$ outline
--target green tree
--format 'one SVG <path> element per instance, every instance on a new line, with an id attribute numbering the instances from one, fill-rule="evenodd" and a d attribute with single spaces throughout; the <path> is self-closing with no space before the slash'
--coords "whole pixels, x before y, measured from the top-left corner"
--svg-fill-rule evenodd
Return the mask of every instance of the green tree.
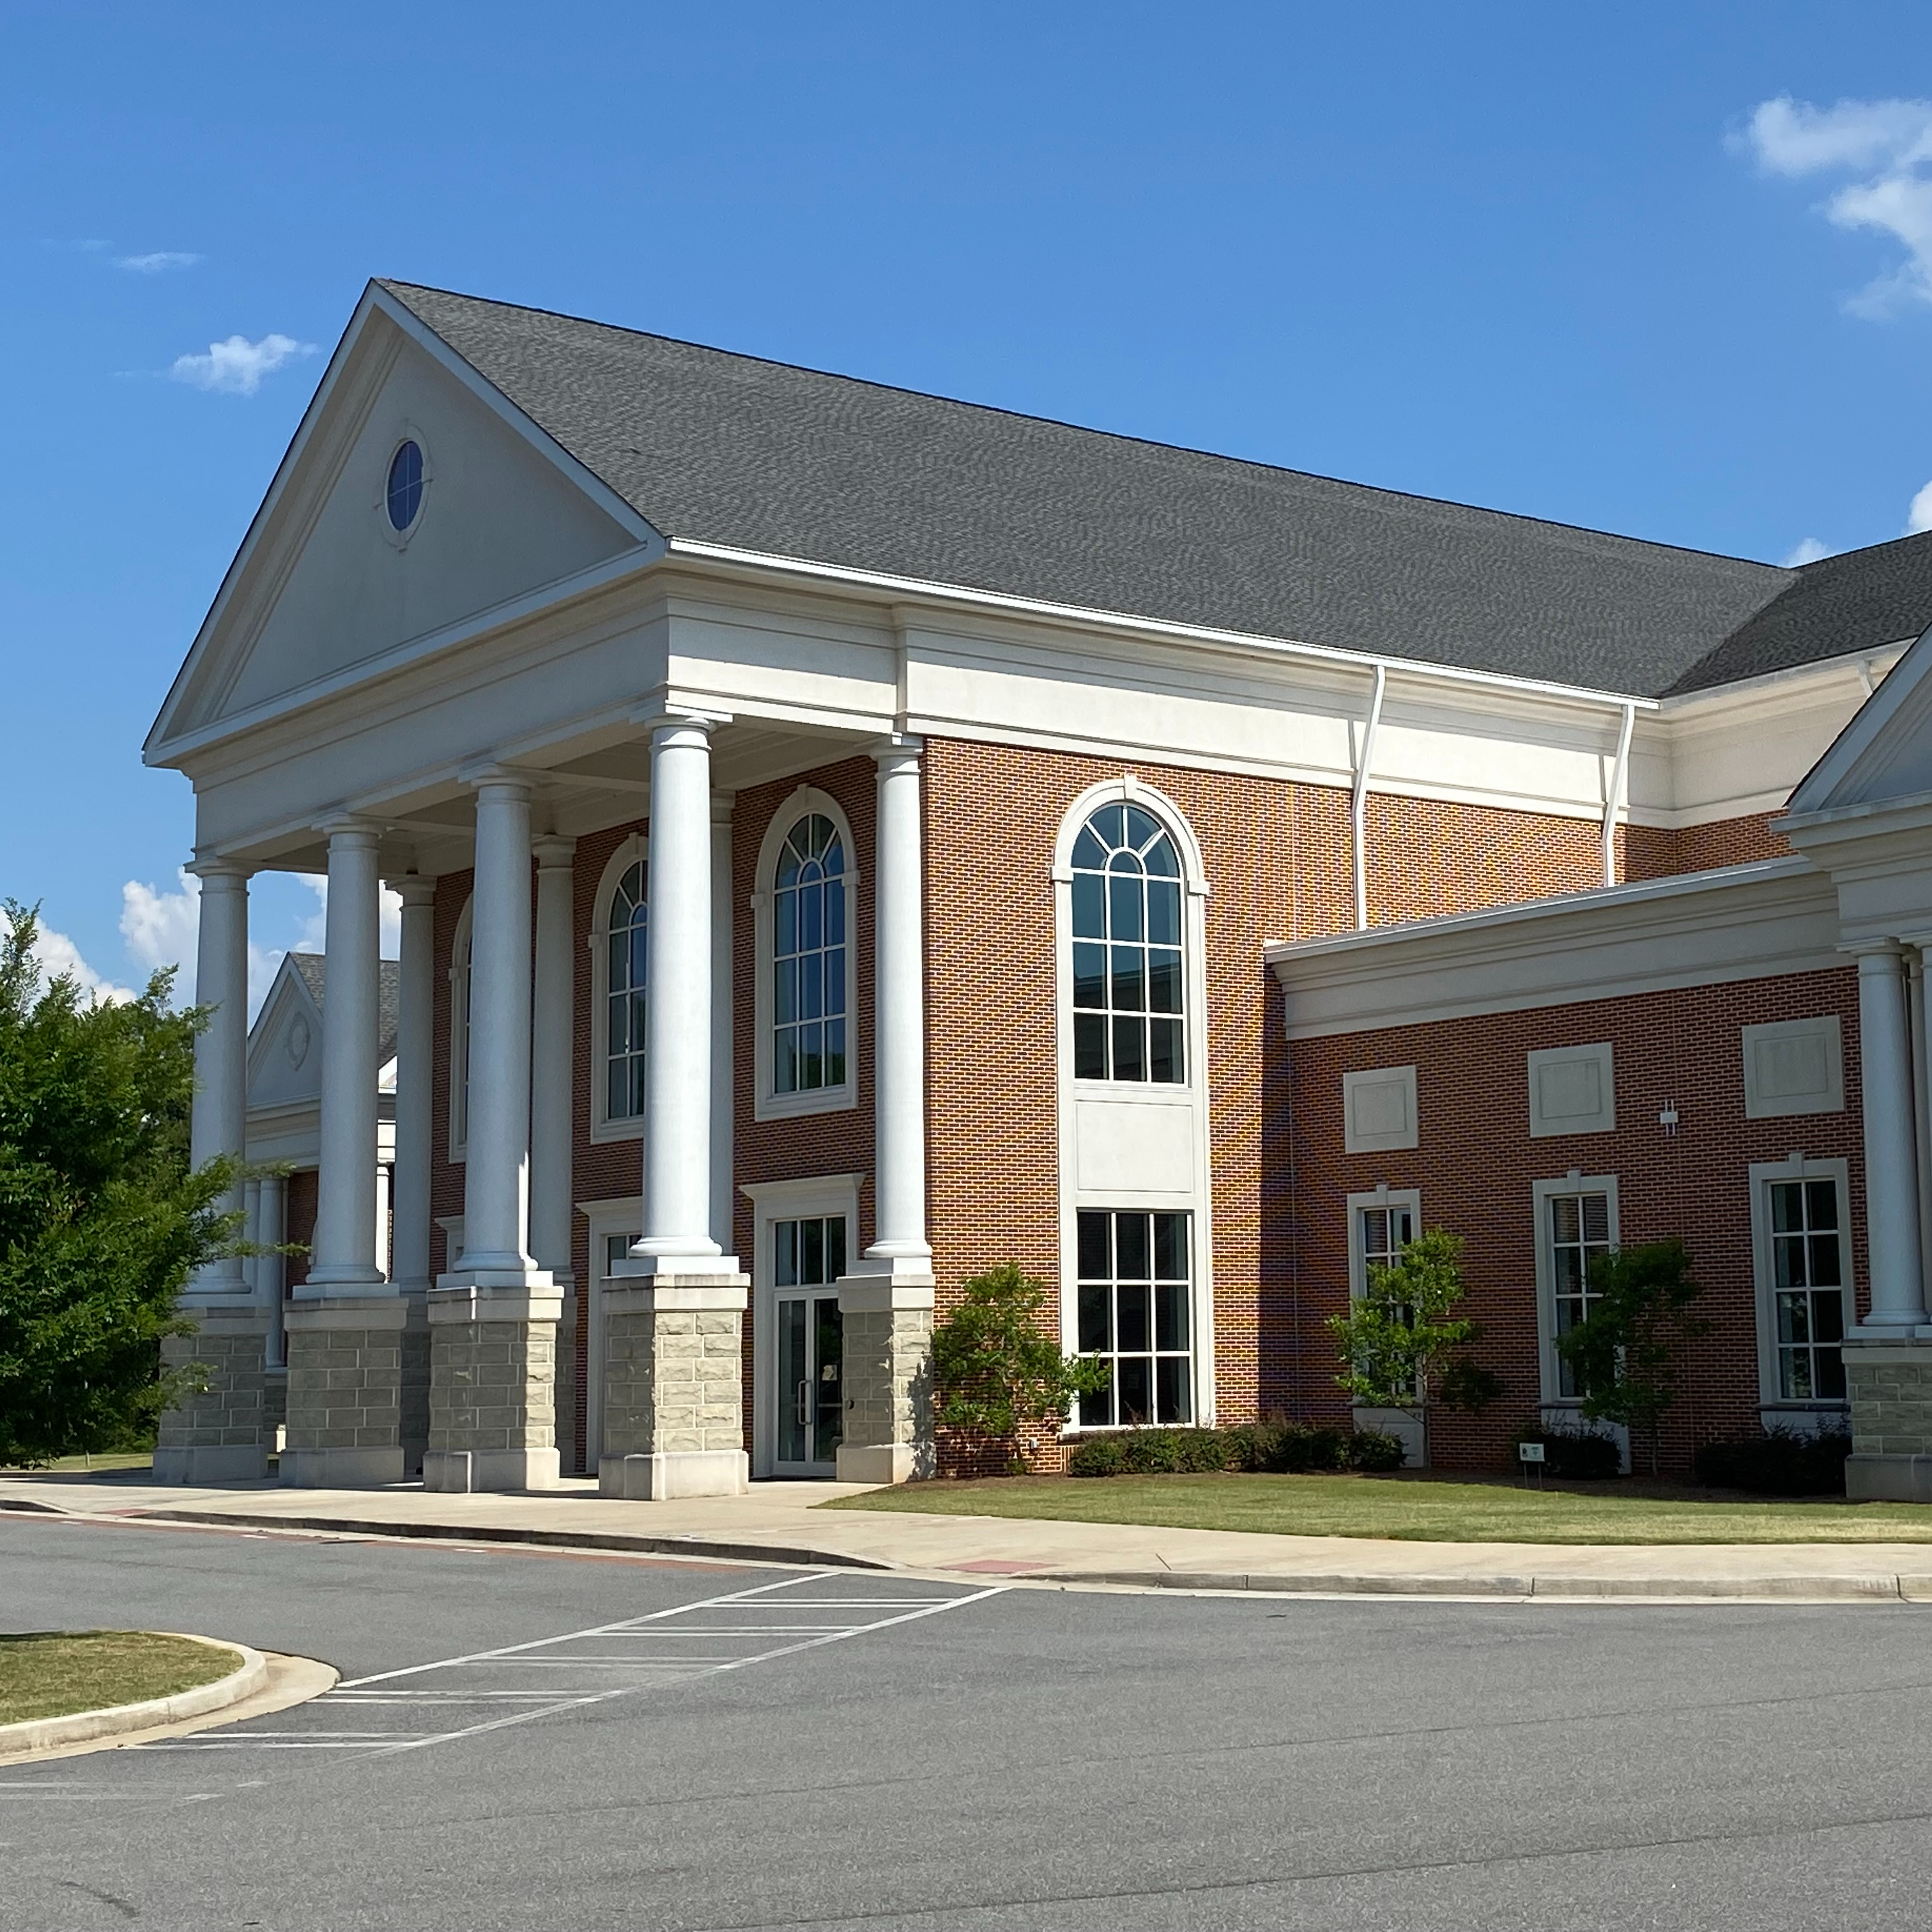
<path id="1" fill-rule="evenodd" d="M 144 1433 L 191 1370 L 163 1376 L 160 1338 L 185 1330 L 173 1306 L 190 1270 L 218 1251 L 236 1230 L 218 1204 L 233 1174 L 226 1161 L 191 1171 L 188 1138 L 195 1039 L 205 1015 L 167 1010 L 171 974 L 158 973 L 134 1000 L 88 1003 L 67 975 L 40 986 L 34 913 L 9 901 L 0 928 L 0 1462 L 29 1462 L 119 1446 Z"/>
<path id="2" fill-rule="evenodd" d="M 1432 1382 L 1453 1351 L 1474 1340 L 1480 1331 L 1475 1322 L 1450 1314 L 1466 1292 L 1461 1272 L 1462 1238 L 1439 1228 L 1426 1231 L 1408 1242 L 1394 1264 L 1370 1264 L 1364 1295 L 1353 1301 L 1348 1312 L 1329 1317 L 1327 1324 L 1338 1342 L 1343 1370 L 1335 1380 L 1359 1405 L 1414 1410 L 1426 1422 Z"/>
<path id="3" fill-rule="evenodd" d="M 1105 1388 L 1111 1375 L 1110 1366 L 1096 1358 L 1064 1355 L 1043 1327 L 1048 1294 L 1042 1284 L 1008 1262 L 965 1282 L 962 1302 L 934 1327 L 932 1350 L 936 1418 L 942 1425 L 1006 1446 L 1008 1468 L 1017 1472 L 1027 1468 L 1025 1452 L 1048 1431 L 1058 1432 L 1077 1396 Z"/>
<path id="4" fill-rule="evenodd" d="M 1600 1254 L 1592 1263 L 1588 1279 L 1593 1302 L 1586 1318 L 1556 1342 L 1558 1350 L 1574 1371 L 1586 1418 L 1618 1423 L 1648 1438 L 1652 1474 L 1660 1468 L 1661 1420 L 1676 1396 L 1684 1344 L 1708 1331 L 1709 1324 L 1692 1311 L 1702 1287 L 1691 1277 L 1690 1256 L 1682 1240 L 1674 1238 Z"/>

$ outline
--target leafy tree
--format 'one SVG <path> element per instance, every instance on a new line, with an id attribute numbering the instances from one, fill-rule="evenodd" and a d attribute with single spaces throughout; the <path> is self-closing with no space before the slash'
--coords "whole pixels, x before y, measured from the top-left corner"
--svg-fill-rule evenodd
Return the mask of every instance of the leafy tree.
<path id="1" fill-rule="evenodd" d="M 173 1304 L 191 1268 L 214 1255 L 236 1230 L 217 1205 L 233 1176 L 225 1160 L 191 1171 L 188 1127 L 194 1084 L 194 1041 L 206 1015 L 167 1010 L 171 974 L 158 973 L 136 1000 L 88 1004 L 70 976 L 40 986 L 35 914 L 10 901 L 0 926 L 0 1462 L 41 1462 L 62 1455 L 116 1447 L 142 1436 L 193 1372 L 162 1373 L 160 1339 L 187 1330 Z"/>
<path id="2" fill-rule="evenodd" d="M 1020 1473 L 1027 1467 L 1024 1452 L 1040 1436 L 1064 1424 L 1076 1397 L 1106 1387 L 1112 1368 L 1096 1358 L 1065 1356 L 1042 1326 L 1048 1295 L 1044 1286 L 1008 1262 L 967 1282 L 961 1304 L 934 1328 L 933 1358 L 936 1418 L 942 1425 L 1008 1446 L 1008 1468 Z"/>
<path id="3" fill-rule="evenodd" d="M 1462 1238 L 1439 1228 L 1425 1232 L 1407 1244 L 1394 1263 L 1370 1264 L 1364 1294 L 1344 1313 L 1330 1317 L 1327 1324 L 1339 1344 L 1343 1370 L 1335 1379 L 1359 1405 L 1416 1410 L 1426 1420 L 1432 1382 L 1454 1350 L 1474 1340 L 1480 1330 L 1475 1322 L 1450 1315 L 1466 1292 L 1461 1272 Z"/>
<path id="4" fill-rule="evenodd" d="M 1691 1277 L 1690 1257 L 1681 1238 L 1622 1248 L 1595 1258 L 1588 1276 L 1594 1303 L 1585 1318 L 1557 1341 L 1557 1348 L 1575 1373 L 1583 1414 L 1590 1420 L 1613 1421 L 1648 1436 L 1652 1474 L 1660 1467 L 1661 1420 L 1676 1397 L 1683 1345 L 1708 1331 L 1709 1324 L 1692 1311 L 1702 1287 Z"/>

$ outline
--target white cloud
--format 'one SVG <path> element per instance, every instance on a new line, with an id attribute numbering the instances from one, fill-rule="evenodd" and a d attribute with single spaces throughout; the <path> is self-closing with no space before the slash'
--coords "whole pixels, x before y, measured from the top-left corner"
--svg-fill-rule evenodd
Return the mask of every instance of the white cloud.
<path id="1" fill-rule="evenodd" d="M 1828 547 L 1815 537 L 1806 536 L 1780 561 L 1782 567 L 1795 569 L 1834 554 Z"/>
<path id="2" fill-rule="evenodd" d="M 157 250 L 116 258 L 116 266 L 124 270 L 150 275 L 196 266 L 206 258 L 198 253 L 168 250 Z"/>
<path id="3" fill-rule="evenodd" d="M 1894 314 L 1903 304 L 1932 301 L 1932 101 L 1895 98 L 1869 101 L 1842 100 L 1826 109 L 1782 97 L 1760 104 L 1736 145 L 1752 153 L 1765 172 L 1792 178 L 1826 172 L 1861 174 L 1864 178 L 1839 188 L 1823 206 L 1826 218 L 1840 228 L 1875 231 L 1903 244 L 1907 259 L 1848 298 L 1852 312 L 1875 318 Z"/>
<path id="4" fill-rule="evenodd" d="M 205 355 L 184 354 L 177 358 L 168 372 L 172 378 L 209 392 L 251 395 L 257 392 L 263 379 L 292 359 L 314 353 L 316 344 L 301 343 L 286 335 L 272 332 L 253 344 L 239 333 L 211 345 Z"/>
<path id="5" fill-rule="evenodd" d="M 94 970 L 85 960 L 74 942 L 66 935 L 42 923 L 38 926 L 35 952 L 40 987 L 64 975 L 72 978 L 82 993 L 96 1001 L 126 1001 L 136 997 L 131 989 L 117 985 Z M 0 907 L 0 933 L 11 933 L 11 920 L 4 908 Z"/>
<path id="6" fill-rule="evenodd" d="M 1914 495 L 1909 507 L 1905 534 L 1909 536 L 1932 530 L 1932 482 L 1929 482 Z"/>

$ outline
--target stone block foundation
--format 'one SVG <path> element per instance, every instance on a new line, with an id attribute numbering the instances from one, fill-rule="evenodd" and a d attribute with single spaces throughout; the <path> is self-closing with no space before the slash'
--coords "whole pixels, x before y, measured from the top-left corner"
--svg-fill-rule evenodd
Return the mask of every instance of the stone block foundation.
<path id="1" fill-rule="evenodd" d="M 936 1462 L 932 1412 L 932 1288 L 928 1282 L 856 1276 L 842 1277 L 838 1287 L 843 1330 L 842 1385 L 845 1401 L 843 1436 L 837 1452 L 837 1474 L 840 1481 L 886 1484 L 927 1478 L 935 1474 Z"/>
<path id="2" fill-rule="evenodd" d="M 1852 1499 L 1932 1502 L 1932 1339 L 1891 1341 L 1847 1340 L 1844 1351 L 1850 1405 L 1853 1452 L 1846 1464 L 1846 1493 Z"/>
<path id="3" fill-rule="evenodd" d="M 522 1490 L 555 1486 L 560 1469 L 555 1434 L 556 1340 L 561 1298 L 550 1288 L 518 1290 L 454 1286 L 433 1290 L 428 1298 L 430 1372 L 428 1443 L 422 1468 L 424 1490 L 446 1492 Z"/>
<path id="4" fill-rule="evenodd" d="M 266 1420 L 266 1352 L 268 1326 L 268 1312 L 251 1302 L 196 1304 L 190 1300 L 180 1310 L 197 1323 L 196 1333 L 164 1338 L 160 1353 L 164 1369 L 201 1364 L 206 1376 L 203 1391 L 161 1415 L 154 1464 L 158 1483 L 196 1485 L 262 1480 L 266 1475 L 269 1440 Z"/>
<path id="5" fill-rule="evenodd" d="M 744 1493 L 748 1484 L 748 1464 L 743 1446 L 742 1327 L 749 1281 L 741 1274 L 685 1277 L 660 1275 L 606 1286 L 603 1454 L 598 1463 L 599 1490 L 608 1496 L 650 1499 Z"/>
<path id="6" fill-rule="evenodd" d="M 387 1294 L 293 1300 L 284 1311 L 288 1360 L 286 1434 L 280 1477 L 284 1485 L 309 1487 L 368 1487 L 401 1482 L 404 1472 L 400 1432 L 403 1336 L 407 1310 L 404 1297 Z"/>

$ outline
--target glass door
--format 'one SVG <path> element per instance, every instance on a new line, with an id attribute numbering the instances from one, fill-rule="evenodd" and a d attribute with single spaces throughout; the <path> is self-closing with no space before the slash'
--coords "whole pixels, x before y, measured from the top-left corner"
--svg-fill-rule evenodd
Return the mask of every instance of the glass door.
<path id="1" fill-rule="evenodd" d="M 842 1435 L 842 1325 L 836 1283 L 845 1269 L 846 1231 L 844 1216 L 827 1216 L 773 1222 L 776 1372 L 769 1400 L 776 1403 L 775 1474 L 830 1480 L 836 1473 L 836 1453 Z"/>

